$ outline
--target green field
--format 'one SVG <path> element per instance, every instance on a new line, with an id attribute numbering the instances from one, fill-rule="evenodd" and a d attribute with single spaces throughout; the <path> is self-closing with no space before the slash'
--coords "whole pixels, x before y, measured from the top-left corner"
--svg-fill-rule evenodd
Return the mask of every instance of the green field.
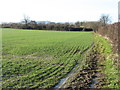
<path id="1" fill-rule="evenodd" d="M 91 32 L 79 32 L 53 31 L 31 30 L 13 29 L 3 29 L 2 32 L 3 33 L 2 42 L 3 51 L 2 53 L 3 57 L 2 64 L 2 71 L 3 77 L 2 75 L 3 83 L 3 87 L 6 88 L 16 87 L 17 88 L 23 88 L 27 87 L 32 88 L 45 88 L 52 87 L 56 84 L 64 77 L 78 64 L 82 64 L 81 62 L 85 59 L 81 58 L 84 56 L 83 52 L 85 52 L 92 45 L 93 41 L 93 33 Z"/>

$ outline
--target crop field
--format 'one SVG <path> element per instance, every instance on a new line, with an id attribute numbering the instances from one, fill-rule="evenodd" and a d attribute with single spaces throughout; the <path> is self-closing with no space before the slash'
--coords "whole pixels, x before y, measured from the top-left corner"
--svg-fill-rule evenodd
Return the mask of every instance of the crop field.
<path id="1" fill-rule="evenodd" d="M 34 30 L 11 29 L 3 29 L 2 32 L 2 48 L 3 46 L 2 53 L 2 59 L 3 57 L 2 64 L 2 72 L 3 88 L 27 88 L 25 87 L 34 88 L 45 88 L 54 87 L 58 82 L 59 84 L 60 79 L 64 78 L 77 64 L 82 64 L 83 59 L 81 58 L 85 55 L 83 53 L 89 48 L 90 48 L 93 42 L 93 33 L 91 32 L 78 32 L 54 31 Z"/>

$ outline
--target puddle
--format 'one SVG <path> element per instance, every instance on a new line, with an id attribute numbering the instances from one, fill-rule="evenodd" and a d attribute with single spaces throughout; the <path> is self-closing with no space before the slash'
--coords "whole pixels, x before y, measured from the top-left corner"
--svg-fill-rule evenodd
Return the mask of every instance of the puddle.
<path id="1" fill-rule="evenodd" d="M 61 79 L 59 83 L 57 85 L 56 84 L 54 88 L 58 88 L 69 78 L 65 78 Z"/>
<path id="2" fill-rule="evenodd" d="M 91 84 L 89 84 L 90 89 L 91 88 L 95 88 L 95 84 L 97 84 L 98 83 L 97 78 L 99 77 L 95 76 L 97 77 L 92 78 Z"/>
<path id="3" fill-rule="evenodd" d="M 68 80 L 69 77 L 71 77 L 75 73 L 74 70 L 77 67 L 77 65 L 79 65 L 79 64 L 76 64 L 70 73 L 66 76 L 66 78 L 62 78 L 59 83 L 54 86 L 54 88 L 58 89 L 57 88 L 61 88 L 64 83 Z M 55 90 L 55 89 L 54 90 Z"/>

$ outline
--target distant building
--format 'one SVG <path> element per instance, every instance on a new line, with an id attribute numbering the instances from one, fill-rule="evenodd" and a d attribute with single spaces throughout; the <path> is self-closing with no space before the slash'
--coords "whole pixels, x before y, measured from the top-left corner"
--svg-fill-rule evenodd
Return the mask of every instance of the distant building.
<path id="1" fill-rule="evenodd" d="M 118 3 L 118 22 L 120 22 L 120 0 Z"/>

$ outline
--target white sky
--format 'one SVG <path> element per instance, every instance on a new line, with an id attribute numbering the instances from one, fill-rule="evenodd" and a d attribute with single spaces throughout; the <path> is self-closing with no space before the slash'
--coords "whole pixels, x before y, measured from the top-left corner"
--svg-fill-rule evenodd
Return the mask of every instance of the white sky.
<path id="1" fill-rule="evenodd" d="M 62 22 L 68 22 L 85 21 L 95 21 L 99 20 L 100 16 L 103 14 L 109 14 L 110 17 L 111 15 L 112 21 L 113 22 L 117 22 L 118 20 L 118 1 L 120 0 L 0 0 L 0 23 L 3 22 L 20 22 L 23 18 L 24 15 L 29 16 L 31 20 L 41 21 L 45 21 Z"/>

